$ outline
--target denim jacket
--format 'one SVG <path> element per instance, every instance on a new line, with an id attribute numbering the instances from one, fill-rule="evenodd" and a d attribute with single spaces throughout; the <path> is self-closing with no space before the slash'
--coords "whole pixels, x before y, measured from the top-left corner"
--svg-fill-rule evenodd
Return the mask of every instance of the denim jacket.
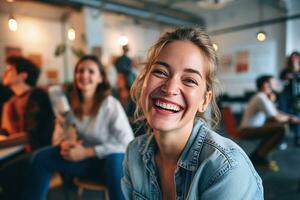
<path id="1" fill-rule="evenodd" d="M 194 125 L 193 130 L 184 148 L 178 161 L 174 177 L 176 190 L 176 200 L 181 200 L 185 199 L 192 200 L 263 200 L 263 188 L 261 179 L 255 170 L 249 159 L 245 153 L 240 147 L 230 140 L 219 135 L 208 128 L 203 121 L 197 120 Z M 123 165 L 124 169 L 124 176 L 122 179 L 122 190 L 126 199 L 141 200 L 147 199 L 155 200 L 162 199 L 162 195 L 158 171 L 155 162 L 155 153 L 158 148 L 152 133 L 138 137 L 129 144 Z"/>

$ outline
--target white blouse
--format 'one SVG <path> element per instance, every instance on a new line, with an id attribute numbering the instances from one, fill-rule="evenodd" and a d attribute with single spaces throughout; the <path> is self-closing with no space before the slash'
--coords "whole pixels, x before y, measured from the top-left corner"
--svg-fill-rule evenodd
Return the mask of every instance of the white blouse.
<path id="1" fill-rule="evenodd" d="M 115 153 L 124 153 L 130 141 L 133 140 L 133 132 L 129 123 L 128 119 L 122 106 L 118 100 L 111 96 L 108 96 L 102 103 L 99 109 L 98 113 L 95 117 L 85 116 L 80 120 L 76 118 L 75 122 L 79 139 L 83 141 L 83 145 L 87 147 L 95 147 L 96 154 L 98 158 L 102 158 L 110 154 Z"/>

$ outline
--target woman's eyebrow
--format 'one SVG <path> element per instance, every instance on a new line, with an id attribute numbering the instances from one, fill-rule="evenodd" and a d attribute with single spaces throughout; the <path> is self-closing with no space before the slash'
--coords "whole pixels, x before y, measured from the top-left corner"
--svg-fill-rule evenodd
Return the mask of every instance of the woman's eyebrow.
<path id="1" fill-rule="evenodd" d="M 170 68 L 170 65 L 168 63 L 161 61 L 157 61 L 153 64 L 158 64 L 164 66 L 168 68 Z"/>
<path id="2" fill-rule="evenodd" d="M 188 68 L 184 69 L 185 72 L 192 73 L 199 75 L 202 80 L 203 78 L 203 77 L 199 71 L 191 68 Z"/>
<path id="3" fill-rule="evenodd" d="M 188 68 L 184 69 L 185 72 L 192 73 L 199 75 L 202 80 L 203 78 L 203 77 L 199 71 L 192 68 Z M 161 61 L 157 61 L 153 64 L 156 64 L 164 66 L 168 68 L 170 68 L 170 65 L 168 63 Z"/>

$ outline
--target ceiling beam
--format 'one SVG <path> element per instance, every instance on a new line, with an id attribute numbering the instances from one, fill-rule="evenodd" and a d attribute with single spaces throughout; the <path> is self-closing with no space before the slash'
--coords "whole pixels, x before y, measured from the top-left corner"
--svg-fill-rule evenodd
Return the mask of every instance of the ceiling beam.
<path id="1" fill-rule="evenodd" d="M 217 35 L 229 33 L 246 30 L 247 29 L 255 28 L 280 23 L 286 23 L 286 21 L 291 20 L 299 19 L 300 18 L 300 14 L 296 14 L 294 15 L 288 16 L 271 19 L 257 22 L 245 24 L 237 26 L 234 26 L 217 30 L 215 30 L 208 33 L 211 35 Z"/>
<path id="2" fill-rule="evenodd" d="M 55 4 L 72 6 L 76 7 L 87 6 L 91 7 L 98 8 L 104 11 L 122 14 L 130 16 L 136 18 L 153 21 L 158 23 L 163 24 L 174 26 L 183 26 L 194 25 L 196 24 L 205 27 L 205 23 L 203 19 L 194 15 L 186 13 L 180 10 L 175 9 L 161 6 L 156 3 L 148 3 L 141 1 L 144 4 L 140 5 L 131 5 L 111 0 L 67 0 L 63 1 L 59 0 L 40 0 L 43 2 Z"/>

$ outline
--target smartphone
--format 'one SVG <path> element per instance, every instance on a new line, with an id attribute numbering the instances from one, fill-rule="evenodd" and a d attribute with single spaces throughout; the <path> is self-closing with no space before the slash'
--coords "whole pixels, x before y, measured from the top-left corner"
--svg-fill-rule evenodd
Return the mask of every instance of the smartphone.
<path id="1" fill-rule="evenodd" d="M 71 109 L 70 105 L 66 96 L 60 85 L 52 85 L 54 86 L 50 86 L 48 90 L 49 95 L 53 110 L 55 114 L 55 115 L 59 115 L 63 117 L 64 117 L 65 121 L 64 128 L 68 128 L 69 126 L 73 126 L 75 125 L 75 121 L 74 115 Z"/>

